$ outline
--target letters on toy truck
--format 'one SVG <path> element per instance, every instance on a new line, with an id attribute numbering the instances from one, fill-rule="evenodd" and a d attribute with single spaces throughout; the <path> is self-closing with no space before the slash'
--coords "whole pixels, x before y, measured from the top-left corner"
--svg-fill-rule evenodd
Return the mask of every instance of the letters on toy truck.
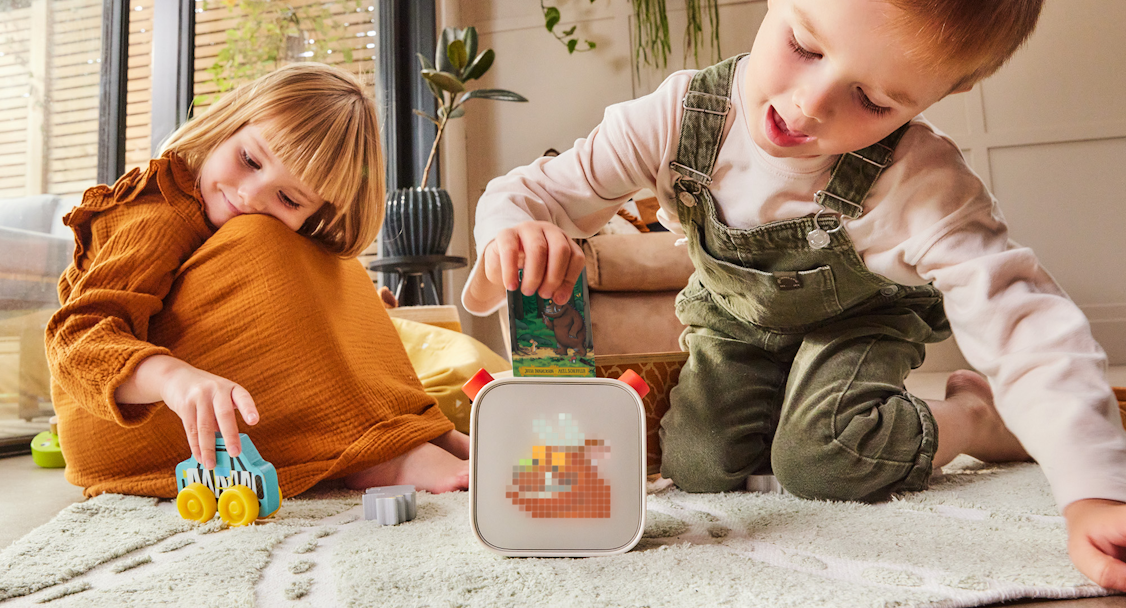
<path id="1" fill-rule="evenodd" d="M 256 476 L 247 470 L 234 470 L 224 473 L 219 470 L 205 470 L 198 463 L 195 469 L 183 469 L 183 477 L 178 485 L 182 489 L 193 483 L 201 483 L 214 492 L 216 499 L 220 497 L 222 491 L 235 485 L 243 485 L 251 489 L 259 499 L 264 498 L 263 485 L 261 476 Z M 231 460 L 236 466 L 243 465 L 241 458 L 236 458 Z"/>

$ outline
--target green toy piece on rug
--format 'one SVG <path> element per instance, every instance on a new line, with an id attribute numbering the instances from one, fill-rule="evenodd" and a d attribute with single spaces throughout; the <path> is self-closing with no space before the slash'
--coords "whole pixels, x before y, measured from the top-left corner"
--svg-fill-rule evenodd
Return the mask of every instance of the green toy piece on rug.
<path id="1" fill-rule="evenodd" d="M 50 418 L 50 430 L 41 432 L 34 437 L 30 445 L 34 463 L 43 468 L 62 468 L 66 466 L 65 460 L 62 453 L 57 432 L 57 415 Z"/>

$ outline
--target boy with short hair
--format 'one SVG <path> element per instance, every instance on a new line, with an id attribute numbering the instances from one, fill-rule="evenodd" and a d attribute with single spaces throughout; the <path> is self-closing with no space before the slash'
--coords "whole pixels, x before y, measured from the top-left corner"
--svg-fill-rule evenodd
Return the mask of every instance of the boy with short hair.
<path id="1" fill-rule="evenodd" d="M 1126 435 L 1104 373 L 1106 360 L 1083 315 L 1039 265 L 1032 251 L 1012 243 L 995 200 L 962 158 L 957 146 L 918 115 L 933 103 L 994 73 L 1032 33 L 1042 0 L 771 0 L 751 52 L 701 71 L 675 72 L 652 94 L 608 108 L 602 124 L 572 149 L 553 159 L 542 159 L 492 181 L 478 204 L 475 234 L 479 256 L 462 297 L 467 311 L 484 315 L 501 307 L 505 287 L 563 302 L 586 261 L 572 238 L 592 235 L 638 189 L 657 192 L 662 223 L 683 235 L 696 270 L 675 306 L 686 328 L 680 343 L 690 353 L 662 424 L 662 473 L 688 492 L 740 489 L 749 475 L 771 471 L 789 492 L 808 498 L 870 501 L 925 487 L 932 472 L 962 452 L 989 461 L 1037 459 L 1068 522 L 1071 559 L 1099 585 L 1126 590 Z M 925 343 L 943 340 L 953 331 L 967 360 L 990 379 L 965 371 L 951 375 L 945 400 L 924 401 L 904 390 L 905 375 L 922 363 Z"/>

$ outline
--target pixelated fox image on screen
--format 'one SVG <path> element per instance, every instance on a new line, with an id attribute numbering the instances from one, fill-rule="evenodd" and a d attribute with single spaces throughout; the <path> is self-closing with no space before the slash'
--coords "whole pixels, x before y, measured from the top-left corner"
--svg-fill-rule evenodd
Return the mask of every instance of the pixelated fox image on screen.
<path id="1" fill-rule="evenodd" d="M 548 420 L 540 418 L 533 421 L 533 430 L 542 441 L 532 447 L 532 458 L 523 458 L 513 468 L 512 485 L 506 486 L 506 498 L 532 518 L 607 518 L 611 517 L 610 485 L 598 475 L 598 465 L 610 458 L 610 443 L 599 439 L 588 439 L 578 429 L 570 414 L 562 413 L 553 426 Z"/>

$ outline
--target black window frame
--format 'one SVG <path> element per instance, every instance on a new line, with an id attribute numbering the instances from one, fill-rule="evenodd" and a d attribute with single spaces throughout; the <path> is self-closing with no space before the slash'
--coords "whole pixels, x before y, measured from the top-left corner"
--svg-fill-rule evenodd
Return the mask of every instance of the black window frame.
<path id="1" fill-rule="evenodd" d="M 99 183 L 112 184 L 124 173 L 125 161 L 125 143 L 129 26 L 129 6 L 127 0 L 104 0 L 103 5 L 102 49 L 100 67 L 100 79 L 97 178 Z"/>

